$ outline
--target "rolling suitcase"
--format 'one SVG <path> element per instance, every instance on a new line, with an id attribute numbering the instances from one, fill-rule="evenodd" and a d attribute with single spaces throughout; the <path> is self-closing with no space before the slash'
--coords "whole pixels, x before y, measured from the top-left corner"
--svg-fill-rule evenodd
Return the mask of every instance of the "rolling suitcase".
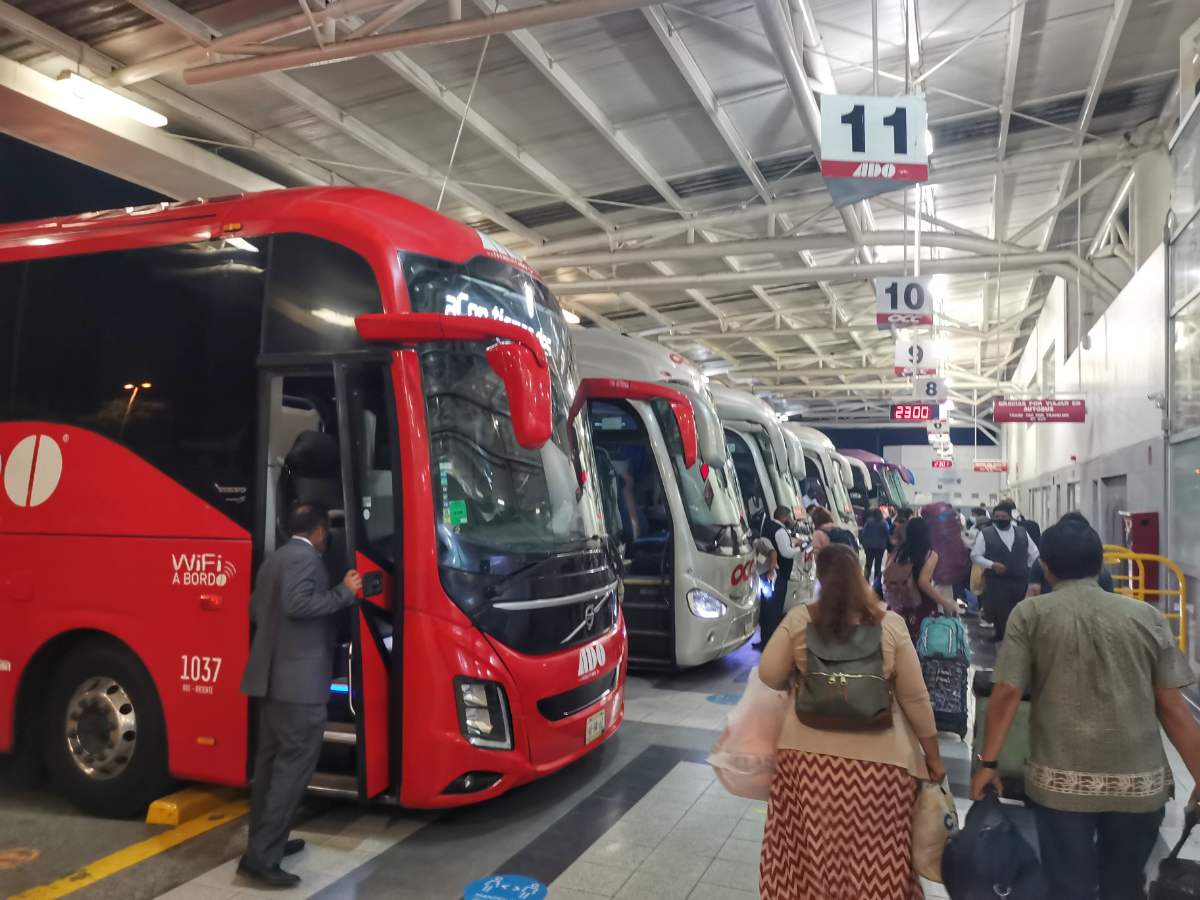
<path id="1" fill-rule="evenodd" d="M 1150 885 L 1149 900 L 1197 900 L 1200 896 L 1200 863 L 1192 860 L 1182 860 L 1177 857 L 1200 817 L 1195 809 L 1188 809 L 1185 816 L 1185 825 L 1183 833 L 1171 852 L 1160 864 L 1156 878 Z"/>
<path id="2" fill-rule="evenodd" d="M 926 658 L 921 660 L 922 671 L 929 694 L 938 730 L 956 734 L 962 739 L 966 738 L 968 718 L 967 690 L 969 663 L 963 659 Z"/>
<path id="3" fill-rule="evenodd" d="M 1026 798 L 1024 786 L 1025 769 L 1030 751 L 1030 725 L 1031 707 L 1030 696 L 1027 692 L 1023 697 L 1008 733 L 998 759 L 998 771 L 1004 784 L 1005 797 Z M 992 670 L 981 670 L 976 672 L 973 683 L 973 692 L 975 699 L 975 718 L 973 736 L 973 760 L 982 750 L 987 707 L 992 690 Z M 978 768 L 977 761 L 973 768 Z"/>

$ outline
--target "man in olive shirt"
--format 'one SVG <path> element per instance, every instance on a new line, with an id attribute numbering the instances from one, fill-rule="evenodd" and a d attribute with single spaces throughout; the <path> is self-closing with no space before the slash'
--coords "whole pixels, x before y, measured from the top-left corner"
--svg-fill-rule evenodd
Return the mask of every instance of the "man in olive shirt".
<path id="1" fill-rule="evenodd" d="M 1193 682 L 1192 675 L 1164 616 L 1150 605 L 1101 590 L 1095 581 L 1104 561 L 1101 539 L 1087 523 L 1068 519 L 1045 531 L 1041 545 L 1041 563 L 1053 591 L 1024 601 L 1013 611 L 998 659 L 977 773 L 972 782 L 972 799 L 979 799 L 989 784 L 1001 787 L 995 764 L 1024 692 L 1031 692 L 1031 745 L 1024 786 L 1034 806 L 1048 895 L 1058 900 L 1133 900 L 1144 896 L 1146 862 L 1155 844 L 1174 783 L 1159 731 L 1160 723 L 1198 785 L 1200 781 L 1200 730 L 1179 689 Z"/>

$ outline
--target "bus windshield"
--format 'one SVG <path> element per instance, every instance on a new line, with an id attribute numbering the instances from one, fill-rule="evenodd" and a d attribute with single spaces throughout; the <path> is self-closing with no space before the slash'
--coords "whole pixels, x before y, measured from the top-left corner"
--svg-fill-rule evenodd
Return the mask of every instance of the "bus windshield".
<path id="1" fill-rule="evenodd" d="M 905 507 L 908 503 L 903 484 L 896 469 L 890 466 L 883 468 L 882 475 L 886 485 L 886 490 L 896 506 Z"/>
<path id="2" fill-rule="evenodd" d="M 548 557 L 601 541 L 605 532 L 599 499 L 583 465 L 593 458 L 589 432 L 582 417 L 568 418 L 578 383 L 566 324 L 556 300 L 537 280 L 514 267 L 484 256 L 459 264 L 414 254 L 402 254 L 402 265 L 412 309 L 416 312 L 485 317 L 526 327 L 539 338 L 551 369 L 552 438 L 537 451 L 521 447 L 514 438 L 505 386 L 487 362 L 483 342 L 458 342 L 421 345 L 420 361 L 429 433 L 432 486 L 440 566 L 477 574 L 508 575 Z"/>
<path id="3" fill-rule="evenodd" d="M 689 469 L 683 461 L 683 448 L 678 426 L 667 401 L 655 398 L 650 403 L 668 450 L 693 538 L 701 551 L 734 554 L 749 551 L 749 532 L 741 510 L 732 461 L 727 457 L 723 467 L 708 467 L 698 458 Z"/>

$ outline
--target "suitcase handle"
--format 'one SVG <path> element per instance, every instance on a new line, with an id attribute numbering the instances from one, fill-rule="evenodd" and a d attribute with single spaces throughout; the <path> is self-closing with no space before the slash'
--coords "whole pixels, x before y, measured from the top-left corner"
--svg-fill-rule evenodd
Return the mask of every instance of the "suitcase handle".
<path id="1" fill-rule="evenodd" d="M 1200 820 L 1200 808 L 1190 805 L 1185 810 L 1184 830 L 1180 838 L 1168 856 L 1167 860 L 1175 860 L 1190 836 L 1192 831 Z"/>

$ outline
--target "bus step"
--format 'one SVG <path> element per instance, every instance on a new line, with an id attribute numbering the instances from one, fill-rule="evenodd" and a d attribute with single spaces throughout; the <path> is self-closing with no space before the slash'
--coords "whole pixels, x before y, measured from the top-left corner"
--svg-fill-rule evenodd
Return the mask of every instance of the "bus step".
<path id="1" fill-rule="evenodd" d="M 357 738 L 355 725 L 351 723 L 341 722 L 328 722 L 324 734 L 324 743 L 356 746 Z"/>
<path id="2" fill-rule="evenodd" d="M 359 795 L 357 778 L 353 775 L 347 775 L 319 772 L 314 774 L 308 789 L 310 793 L 322 796 L 334 797 L 346 799 L 357 799 Z"/>

